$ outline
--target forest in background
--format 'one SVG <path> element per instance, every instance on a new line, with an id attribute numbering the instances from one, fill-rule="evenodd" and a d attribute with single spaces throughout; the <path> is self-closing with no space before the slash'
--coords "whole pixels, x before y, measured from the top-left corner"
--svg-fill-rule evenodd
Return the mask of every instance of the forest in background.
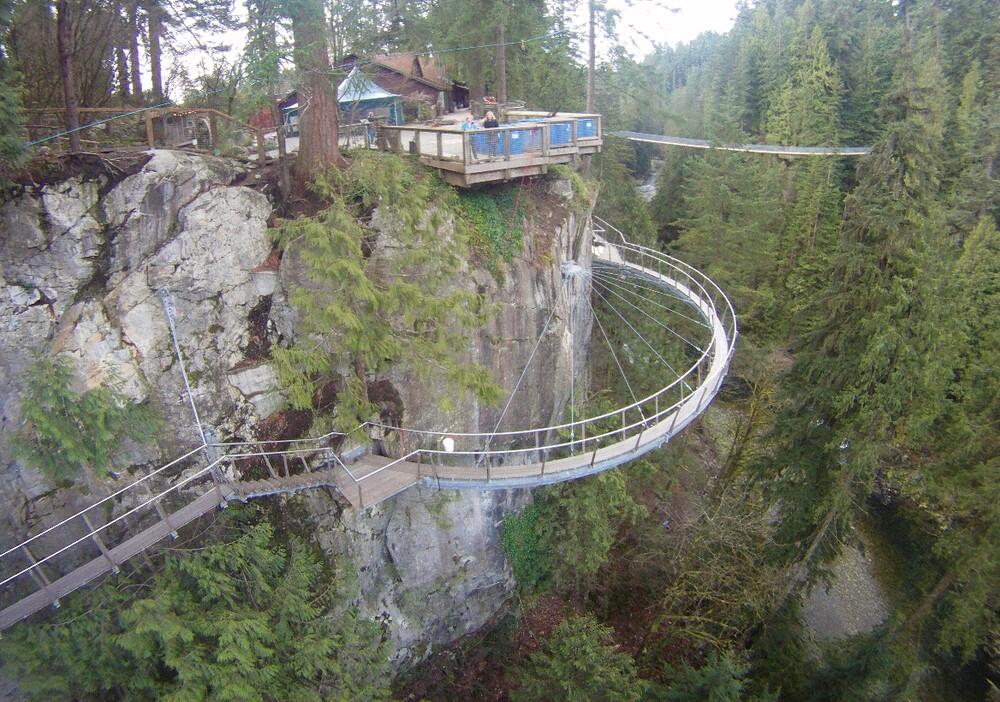
<path id="1" fill-rule="evenodd" d="M 487 636 L 462 646 L 456 656 L 477 675 L 433 679 L 428 666 L 396 690 L 432 699 L 595 700 L 973 700 L 996 694 L 1000 653 L 997 589 L 1000 579 L 1000 375 L 1000 200 L 996 162 L 1000 132 L 1000 9 L 989 1 L 771 0 L 743 5 L 733 30 L 635 60 L 613 39 L 630 30 L 597 3 L 595 15 L 613 46 L 596 68 L 594 100 L 608 127 L 716 140 L 811 145 L 873 145 L 866 159 L 793 159 L 633 145 L 612 139 L 591 172 L 600 185 L 598 215 L 625 224 L 630 237 L 676 254 L 711 275 L 734 298 L 742 331 L 737 361 L 717 412 L 681 440 L 626 469 L 538 491 L 533 505 L 505 525 L 505 544 L 522 592 L 514 614 Z M 389 699 L 376 630 L 349 617 L 324 617 L 347 607 L 335 592 L 311 600 L 330 571 L 281 528 L 283 516 L 267 508 L 252 511 L 253 529 L 238 537 L 221 527 L 211 536 L 240 546 L 172 560 L 132 595 L 106 587 L 78 607 L 104 613 L 81 624 L 19 631 L 0 643 L 0 654 L 38 698 L 157 699 L 186 690 L 187 699 L 226 699 L 211 683 L 221 679 L 229 699 L 310 699 L 320 682 L 331 699 Z M 332 2 L 324 15 L 331 61 L 348 53 L 477 45 L 540 36 L 507 52 L 508 93 L 543 108 L 583 109 L 585 77 L 567 2 Z M 873 632 L 817 649 L 803 630 L 800 607 L 807 587 L 822 587 L 832 561 L 862 523 L 875 525 L 899 566 L 889 618 Z M 153 38 L 188 31 L 186 21 L 224 22 L 226 3 L 79 2 L 79 19 L 129 18 L 79 71 L 89 99 L 135 104 L 163 97 L 165 88 L 132 82 L 132 44 L 151 56 Z M 54 16 L 50 3 L 0 2 L 5 47 L 0 62 L 0 157 L 16 157 L 20 104 L 60 104 Z M 250 4 L 251 42 L 245 58 L 185 83 L 186 100 L 249 115 L 280 81 L 295 81 L 285 26 L 309 0 Z M 453 74 L 486 91 L 496 83 L 493 49 L 444 54 Z M 268 652 L 310 651 L 303 670 L 279 665 L 245 677 L 263 646 Z M 245 614 L 238 632 L 231 621 L 205 619 L 194 631 L 177 623 L 220 602 Z M 593 404 L 618 389 L 607 359 L 595 352 Z M 657 193 L 647 206 L 634 183 L 651 175 L 656 157 Z M 302 596 L 281 601 L 272 595 L 280 577 Z M 86 646 L 101 630 L 118 632 L 105 647 Z M 208 575 L 208 562 L 234 577 L 220 584 Z M 182 655 L 192 639 L 204 643 L 197 661 Z M 253 579 L 236 577 L 257 561 Z M 224 645 L 246 654 L 217 656 Z"/>

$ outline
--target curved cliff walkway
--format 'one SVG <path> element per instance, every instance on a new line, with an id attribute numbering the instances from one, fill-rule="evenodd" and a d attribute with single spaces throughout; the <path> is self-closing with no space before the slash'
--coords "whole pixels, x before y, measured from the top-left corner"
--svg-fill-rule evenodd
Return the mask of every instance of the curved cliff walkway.
<path id="1" fill-rule="evenodd" d="M 836 146 L 832 147 L 814 146 L 796 146 L 761 144 L 721 144 L 702 139 L 694 139 L 665 135 L 657 135 L 628 131 L 617 131 L 608 134 L 633 141 L 698 149 L 706 149 L 788 156 L 863 156 L 871 153 L 872 146 Z"/>
<path id="2" fill-rule="evenodd" d="M 289 441 L 216 443 L 211 440 L 0 554 L 1 631 L 49 605 L 58 606 L 60 598 L 111 571 L 199 517 L 232 501 L 319 488 L 335 489 L 358 510 L 374 505 L 420 482 L 443 488 L 496 488 L 531 487 L 579 478 L 623 464 L 659 447 L 690 424 L 707 408 L 722 384 L 734 352 L 738 324 L 731 303 L 718 286 L 699 271 L 663 253 L 627 242 L 617 228 L 594 218 L 593 265 L 588 271 L 571 261 L 563 262 L 563 295 L 580 286 L 617 316 L 622 333 L 630 329 L 669 372 L 659 389 L 645 397 L 637 397 L 619 359 L 635 352 L 631 340 L 616 350 L 597 314 L 593 319 L 625 381 L 629 396 L 615 410 L 555 425 L 500 432 L 503 419 L 526 374 L 522 373 L 493 432 L 469 433 L 415 430 L 369 422 L 346 434 L 334 432 L 317 437 Z M 679 353 L 656 348 L 642 335 L 640 320 L 658 325 L 678 338 Z M 405 454 L 395 459 L 369 454 L 372 439 L 382 439 L 396 435 Z M 529 365 L 556 312 L 552 311 L 528 360 Z M 623 312 L 632 308 L 644 316 L 631 322 Z M 265 474 L 260 480 L 239 480 L 236 475 Z M 113 519 L 110 513 L 128 507 Z"/>

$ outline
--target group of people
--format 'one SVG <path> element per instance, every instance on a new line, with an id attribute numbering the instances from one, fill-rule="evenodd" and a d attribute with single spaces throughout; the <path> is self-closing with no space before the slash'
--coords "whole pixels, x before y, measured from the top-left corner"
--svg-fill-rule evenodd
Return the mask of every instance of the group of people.
<path id="1" fill-rule="evenodd" d="M 482 148 L 485 145 L 487 153 L 490 157 L 497 157 L 499 148 L 499 138 L 497 133 L 493 133 L 485 136 L 485 144 L 478 144 L 476 138 L 471 138 L 471 144 L 473 156 L 478 158 L 481 154 L 479 152 Z M 500 126 L 495 114 L 491 111 L 487 111 L 481 127 L 473 118 L 470 114 L 462 124 L 463 131 L 468 131 L 481 129 L 494 129 Z"/>
<path id="2" fill-rule="evenodd" d="M 481 127 L 473 118 L 471 113 L 466 119 L 462 126 L 463 131 L 474 130 L 484 128 L 484 129 L 497 128 L 500 126 L 495 114 L 491 111 L 487 111 Z"/>

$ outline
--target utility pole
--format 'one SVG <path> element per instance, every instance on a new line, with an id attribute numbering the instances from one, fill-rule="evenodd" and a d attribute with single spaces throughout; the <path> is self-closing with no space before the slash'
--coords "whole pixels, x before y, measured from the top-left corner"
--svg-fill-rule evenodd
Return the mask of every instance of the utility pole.
<path id="1" fill-rule="evenodd" d="M 595 40 L 596 8 L 595 0 L 590 0 L 588 4 L 589 6 L 589 37 L 586 100 L 586 111 L 592 114 L 594 110 L 595 90 L 595 65 L 596 59 Z"/>

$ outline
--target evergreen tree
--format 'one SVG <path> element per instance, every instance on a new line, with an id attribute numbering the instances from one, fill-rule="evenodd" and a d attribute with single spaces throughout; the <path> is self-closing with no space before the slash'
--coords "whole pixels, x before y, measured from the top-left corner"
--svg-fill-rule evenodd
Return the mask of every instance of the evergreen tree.
<path id="1" fill-rule="evenodd" d="M 277 233 L 284 247 L 300 257 L 308 280 L 290 292 L 290 300 L 300 313 L 300 342 L 273 351 L 278 373 L 295 408 L 310 409 L 316 391 L 340 373 L 345 377 L 337 393 L 337 422 L 344 431 L 352 431 L 359 422 L 376 417 L 376 408 L 368 401 L 367 382 L 395 363 L 422 378 L 435 378 L 463 391 L 473 391 L 482 401 L 495 402 L 501 393 L 484 368 L 459 361 L 467 345 L 461 331 L 481 325 L 486 312 L 478 295 L 460 290 L 442 292 L 467 257 L 468 226 L 457 214 L 454 191 L 445 188 L 425 170 L 394 155 L 366 152 L 357 155 L 347 172 L 332 171 L 317 177 L 315 190 L 329 205 L 314 217 L 287 221 Z M 371 256 L 375 235 L 359 220 L 363 214 L 370 216 L 377 206 L 380 221 L 387 223 L 383 255 Z"/>
<path id="2" fill-rule="evenodd" d="M 942 75 L 933 47 L 924 47 L 919 62 L 906 40 L 896 86 L 883 113 L 888 132 L 859 170 L 859 186 L 847 199 L 840 243 L 824 291 L 817 297 L 817 325 L 801 340 L 789 384 L 795 401 L 778 423 L 780 480 L 775 484 L 788 509 L 783 524 L 784 542 L 794 544 L 799 555 L 810 561 L 823 547 L 832 547 L 858 501 L 871 492 L 877 472 L 903 446 L 915 446 L 941 414 L 948 371 L 941 320 L 935 319 L 934 298 L 941 281 L 928 248 L 941 223 L 941 212 L 935 201 L 939 185 L 944 120 Z"/>
<path id="3" fill-rule="evenodd" d="M 787 320 L 794 320 L 794 327 L 800 329 L 809 325 L 804 311 L 827 281 L 827 274 L 840 220 L 840 201 L 838 163 L 834 158 L 808 158 L 793 160 L 786 173 L 784 221 L 779 240 L 775 287 L 784 291 L 779 300 L 780 309 L 772 320 L 777 328 Z M 768 138 L 779 144 L 810 145 L 834 145 L 839 142 L 838 129 L 841 86 L 836 68 L 830 60 L 825 39 L 817 26 L 802 26 L 794 45 L 789 78 L 774 101 L 768 117 Z"/>
<path id="4" fill-rule="evenodd" d="M 165 569 L 149 582 L 106 584 L 91 595 L 83 592 L 61 610 L 57 622 L 24 624 L 0 642 L 0 650 L 22 693 L 40 701 L 54 698 L 211 701 L 319 700 L 373 702 L 387 699 L 388 660 L 380 640 L 379 628 L 342 604 L 344 590 L 330 589 L 320 562 L 302 543 L 292 538 L 287 545 L 278 544 L 268 523 L 257 523 L 234 541 L 209 546 L 191 555 L 169 558 Z"/>
<path id="5" fill-rule="evenodd" d="M 514 702 L 535 702 L 542 699 L 551 702 L 636 702 L 642 698 L 647 686 L 638 676 L 634 661 L 611 642 L 611 630 L 589 617 L 571 617 L 560 624 L 539 650 L 533 653 L 517 671 L 518 687 L 511 693 Z"/>
<path id="6" fill-rule="evenodd" d="M 6 50 L 14 0 L 0 0 L 0 180 L 3 172 L 18 162 L 23 150 L 23 139 L 21 131 L 22 119 L 21 89 L 19 77 Z"/>

